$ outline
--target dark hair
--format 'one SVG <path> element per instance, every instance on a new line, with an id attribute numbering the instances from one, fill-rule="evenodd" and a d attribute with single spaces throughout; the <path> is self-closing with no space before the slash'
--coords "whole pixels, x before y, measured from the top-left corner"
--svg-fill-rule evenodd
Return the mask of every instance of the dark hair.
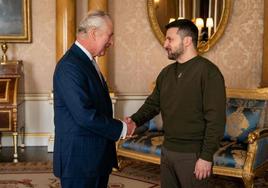
<path id="1" fill-rule="evenodd" d="M 182 35 L 182 37 L 188 36 L 192 37 L 193 44 L 197 47 L 198 35 L 198 29 L 194 23 L 190 20 L 186 19 L 178 19 L 166 25 L 165 27 L 168 31 L 169 28 L 178 28 L 178 32 L 180 31 Z"/>

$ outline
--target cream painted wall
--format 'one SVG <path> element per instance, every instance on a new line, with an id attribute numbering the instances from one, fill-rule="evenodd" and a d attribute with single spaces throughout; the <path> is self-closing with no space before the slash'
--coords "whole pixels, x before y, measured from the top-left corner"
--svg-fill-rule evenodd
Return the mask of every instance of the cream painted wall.
<path id="1" fill-rule="evenodd" d="M 114 20 L 115 24 L 114 48 L 110 52 L 110 60 L 109 64 L 110 68 L 110 85 L 117 92 L 124 95 L 135 94 L 143 94 L 149 92 L 150 85 L 155 79 L 162 68 L 171 62 L 167 60 L 165 52 L 158 42 L 151 30 L 147 14 L 146 0 L 110 0 L 109 10 Z M 259 86 L 261 76 L 262 54 L 263 43 L 262 39 L 263 35 L 263 21 L 264 11 L 263 13 L 264 0 L 235 0 L 233 3 L 233 9 L 227 27 L 223 36 L 217 44 L 205 56 L 214 62 L 220 69 L 224 75 L 227 87 L 238 88 L 255 88 Z"/>

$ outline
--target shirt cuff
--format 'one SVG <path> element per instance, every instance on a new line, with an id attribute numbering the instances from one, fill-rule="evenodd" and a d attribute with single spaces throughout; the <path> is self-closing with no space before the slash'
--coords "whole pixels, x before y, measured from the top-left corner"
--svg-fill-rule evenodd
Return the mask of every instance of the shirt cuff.
<path id="1" fill-rule="evenodd" d="M 120 138 L 125 139 L 126 138 L 127 130 L 127 124 L 125 122 L 121 121 L 123 125 L 123 128 L 121 133 Z"/>

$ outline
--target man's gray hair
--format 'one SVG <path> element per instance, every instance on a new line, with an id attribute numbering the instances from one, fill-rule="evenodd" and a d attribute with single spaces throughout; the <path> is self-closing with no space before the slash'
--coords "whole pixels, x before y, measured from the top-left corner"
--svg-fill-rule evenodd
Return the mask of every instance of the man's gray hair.
<path id="1" fill-rule="evenodd" d="M 78 27 L 77 33 L 80 34 L 86 33 L 89 31 L 87 30 L 94 29 L 92 28 L 98 29 L 102 27 L 106 24 L 106 19 L 110 19 L 110 16 L 106 12 L 98 10 L 94 10 L 96 11 L 90 11 L 87 15 L 80 23 Z"/>

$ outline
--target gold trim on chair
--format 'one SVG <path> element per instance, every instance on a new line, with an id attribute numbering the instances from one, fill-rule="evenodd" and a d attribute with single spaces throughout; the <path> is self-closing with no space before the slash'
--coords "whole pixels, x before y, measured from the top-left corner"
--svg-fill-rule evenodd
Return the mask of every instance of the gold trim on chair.
<path id="1" fill-rule="evenodd" d="M 268 100 L 268 88 L 251 89 L 232 89 L 228 88 L 226 89 L 227 97 L 237 98 L 250 99 L 251 99 Z"/>
<path id="2" fill-rule="evenodd" d="M 221 175 L 225 175 L 225 177 L 228 173 L 228 176 L 236 177 L 238 178 L 242 178 L 242 170 L 240 169 L 231 168 L 219 166 L 213 166 L 213 174 Z"/>

